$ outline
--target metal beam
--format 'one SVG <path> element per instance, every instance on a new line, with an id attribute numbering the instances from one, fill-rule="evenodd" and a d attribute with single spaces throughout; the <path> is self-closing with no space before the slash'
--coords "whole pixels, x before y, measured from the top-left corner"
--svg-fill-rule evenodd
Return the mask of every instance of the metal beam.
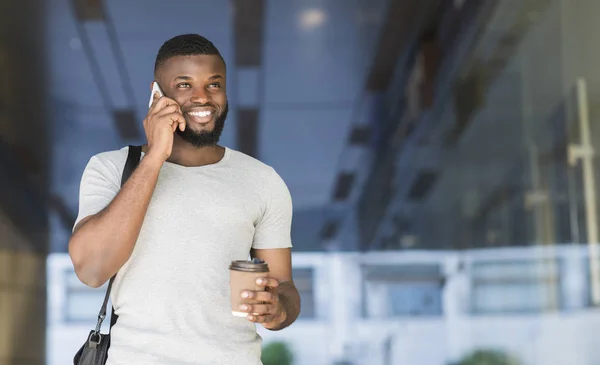
<path id="1" fill-rule="evenodd" d="M 262 63 L 263 23 L 265 4 L 265 0 L 233 0 L 234 12 L 235 61 L 237 67 L 260 67 Z"/>
<path id="2" fill-rule="evenodd" d="M 87 59 L 97 88 L 101 96 L 106 113 L 111 116 L 119 134 L 123 140 L 137 141 L 143 138 L 143 132 L 140 126 L 140 120 L 136 114 L 136 103 L 129 73 L 125 65 L 125 59 L 115 27 L 103 0 L 71 0 L 71 7 L 75 20 L 77 32 Z M 103 74 L 99 54 L 94 48 L 94 41 L 87 32 L 86 25 L 90 22 L 98 22 L 102 24 L 111 50 L 110 54 L 115 60 L 117 75 L 125 97 L 126 107 L 116 105 L 114 97 L 110 91 L 109 82 Z"/>
<path id="3" fill-rule="evenodd" d="M 399 58 L 406 47 L 410 38 L 413 23 L 417 17 L 414 16 L 419 6 L 422 6 L 422 2 L 414 0 L 392 0 L 386 13 L 385 21 L 379 38 L 379 42 L 371 68 L 367 80 L 366 87 L 367 91 L 375 92 L 384 91 L 388 88 L 396 67 Z"/>
<path id="4" fill-rule="evenodd" d="M 258 75 L 258 80 L 255 89 L 250 92 L 255 92 L 257 97 L 249 98 L 256 101 L 253 105 L 246 105 L 237 107 L 237 146 L 240 151 L 258 159 L 258 129 L 260 125 L 260 107 L 263 101 L 262 62 L 265 0 L 232 0 L 234 11 L 233 23 L 234 32 L 235 71 L 238 75 L 241 69 L 254 70 Z M 246 88 L 237 88 L 238 93 L 242 90 Z M 245 98 L 241 94 L 238 99 Z"/>
<path id="5" fill-rule="evenodd" d="M 258 135 L 257 137 L 259 119 L 258 108 L 238 108 L 237 121 L 237 145 L 240 151 L 256 158 L 258 154 Z"/>

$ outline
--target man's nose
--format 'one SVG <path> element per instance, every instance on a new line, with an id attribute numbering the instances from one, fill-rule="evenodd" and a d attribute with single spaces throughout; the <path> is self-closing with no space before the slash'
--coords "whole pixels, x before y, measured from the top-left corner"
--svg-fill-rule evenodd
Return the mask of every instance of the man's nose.
<path id="1" fill-rule="evenodd" d="M 195 103 L 199 103 L 202 104 L 207 102 L 211 100 L 209 94 L 205 88 L 194 88 L 192 97 L 190 101 Z"/>

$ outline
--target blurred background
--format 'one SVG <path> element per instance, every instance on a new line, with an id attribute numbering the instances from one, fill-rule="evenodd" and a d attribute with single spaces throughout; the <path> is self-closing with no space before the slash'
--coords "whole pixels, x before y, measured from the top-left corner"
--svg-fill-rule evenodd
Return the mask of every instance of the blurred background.
<path id="1" fill-rule="evenodd" d="M 594 151 L 600 136 L 600 51 L 595 40 L 600 32 L 600 0 L 142 0 L 23 0 L 0 2 L 0 365 L 68 365 L 93 325 L 105 291 L 86 287 L 77 280 L 65 249 L 77 211 L 79 183 L 85 165 L 93 154 L 145 142 L 141 121 L 146 113 L 155 55 L 164 40 L 181 33 L 200 33 L 214 42 L 227 61 L 230 114 L 221 142 L 272 165 L 286 181 L 294 198 L 294 275 L 304 303 L 301 317 L 292 327 L 280 332 L 264 332 L 264 365 L 600 365 L 600 268 L 598 228 L 599 160 Z"/>

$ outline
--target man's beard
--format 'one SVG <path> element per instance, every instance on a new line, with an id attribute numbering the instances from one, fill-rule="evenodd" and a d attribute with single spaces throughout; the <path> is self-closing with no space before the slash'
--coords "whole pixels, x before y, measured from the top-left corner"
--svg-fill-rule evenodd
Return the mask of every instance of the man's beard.
<path id="1" fill-rule="evenodd" d="M 219 141 L 221 135 L 224 128 L 224 124 L 227 117 L 228 111 L 228 102 L 224 108 L 222 113 L 216 117 L 213 130 L 209 131 L 203 131 L 197 132 L 187 126 L 183 132 L 179 129 L 176 130 L 179 136 L 185 141 L 189 143 L 198 148 L 203 147 L 212 146 L 216 145 Z"/>

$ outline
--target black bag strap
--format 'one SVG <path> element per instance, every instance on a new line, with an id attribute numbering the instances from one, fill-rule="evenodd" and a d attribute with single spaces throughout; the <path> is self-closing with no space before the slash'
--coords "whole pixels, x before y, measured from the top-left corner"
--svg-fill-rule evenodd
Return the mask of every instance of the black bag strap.
<path id="1" fill-rule="evenodd" d="M 124 167 L 121 182 L 121 187 L 122 187 L 138 165 L 141 157 L 142 147 L 140 146 L 130 146 L 129 147 L 127 159 Z M 112 285 L 116 276 L 116 273 L 109 281 L 102 306 L 98 315 L 98 320 L 95 331 L 96 333 L 100 333 L 101 326 L 106 316 L 107 307 L 110 296 Z M 114 307 L 112 307 L 110 329 L 114 326 L 118 317 L 114 311 Z"/>

